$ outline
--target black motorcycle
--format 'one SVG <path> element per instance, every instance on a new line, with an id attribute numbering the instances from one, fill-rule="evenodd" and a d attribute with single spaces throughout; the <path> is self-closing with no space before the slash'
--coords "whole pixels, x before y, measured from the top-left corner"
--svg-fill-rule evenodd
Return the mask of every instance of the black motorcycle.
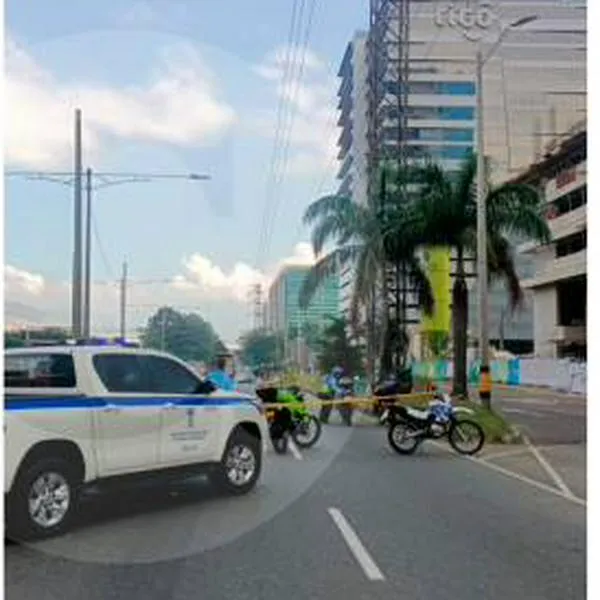
<path id="1" fill-rule="evenodd" d="M 466 407 L 454 406 L 448 394 L 441 394 L 424 410 L 403 406 L 389 406 L 385 408 L 382 419 L 388 426 L 388 441 L 390 445 L 397 453 L 405 455 L 413 454 L 424 440 L 446 437 L 451 447 L 461 455 L 474 455 L 481 450 L 485 442 L 485 434 L 480 425 L 471 419 L 463 418 L 462 415 L 474 414 L 472 410 Z"/>
<path id="2" fill-rule="evenodd" d="M 256 390 L 256 393 L 265 405 L 265 412 L 269 428 L 270 437 L 275 451 L 279 454 L 285 454 L 288 448 L 290 436 L 299 447 L 305 449 L 313 446 L 321 436 L 321 425 L 317 418 L 307 409 L 303 407 L 295 407 L 289 408 L 268 406 L 278 403 L 278 388 L 270 387 Z M 299 388 L 291 388 L 290 391 L 299 403 L 305 402 Z"/>
<path id="3" fill-rule="evenodd" d="M 321 424 L 318 418 L 313 415 L 306 407 L 295 407 L 291 409 L 291 416 L 292 420 L 291 427 L 291 435 L 297 446 L 303 449 L 309 448 L 315 445 L 320 438 L 322 431 Z M 304 403 L 304 397 L 299 387 L 293 385 L 289 390 L 295 397 L 298 403 Z"/>
<path id="4" fill-rule="evenodd" d="M 290 409 L 270 406 L 269 405 L 277 404 L 278 398 L 278 389 L 274 387 L 256 389 L 256 393 L 265 405 L 265 414 L 269 428 L 269 433 L 275 452 L 279 454 L 286 454 L 289 443 L 289 437 L 293 429 L 292 413 Z"/>
<path id="5" fill-rule="evenodd" d="M 410 394 L 413 389 L 412 375 L 410 369 L 405 369 L 396 374 L 393 374 L 379 382 L 374 388 L 373 393 L 375 400 L 373 408 L 374 416 L 378 417 L 383 425 L 385 421 L 384 415 L 387 408 L 393 405 L 397 396 L 404 394 Z"/>

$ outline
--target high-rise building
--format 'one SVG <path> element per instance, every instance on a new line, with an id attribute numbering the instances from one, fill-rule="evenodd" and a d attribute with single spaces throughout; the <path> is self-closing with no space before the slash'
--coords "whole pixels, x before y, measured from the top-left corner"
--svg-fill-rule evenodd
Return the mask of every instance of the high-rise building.
<path id="1" fill-rule="evenodd" d="M 363 108 L 368 106 L 371 85 L 382 85 L 385 94 L 378 93 L 385 105 L 380 142 L 390 148 L 397 144 L 399 126 L 406 125 L 402 135 L 409 162 L 425 155 L 432 157 L 450 171 L 456 170 L 467 153 L 475 148 L 476 91 L 475 86 L 475 54 L 480 40 L 484 53 L 494 50 L 485 64 L 483 93 L 485 154 L 491 159 L 494 182 L 504 182 L 540 156 L 544 138 L 565 132 L 585 109 L 585 2 L 565 2 L 561 0 L 466 0 L 451 2 L 440 0 L 413 0 L 409 3 L 408 72 L 404 74 L 406 101 L 402 120 L 393 100 L 400 90 L 397 70 L 398 34 L 403 28 L 392 22 L 381 39 L 386 40 L 388 60 L 376 84 L 369 77 L 369 53 L 383 51 L 369 46 L 368 33 L 358 32 L 347 47 L 339 70 L 340 150 L 339 191 L 362 203 L 367 201 L 367 164 L 369 148 L 368 117 Z M 490 287 L 490 339 L 522 352 L 533 345 L 533 296 L 528 292 L 523 308 L 514 314 L 508 309 L 507 297 L 502 283 Z M 476 340 L 478 319 L 475 279 L 470 279 L 469 334 Z M 401 10 L 401 0 L 378 0 L 376 13 L 396 20 Z M 517 273 L 523 278 L 531 278 L 533 266 L 531 255 L 517 255 L 516 260 Z M 353 273 L 347 270 L 342 276 L 342 305 L 347 308 Z M 526 18 L 530 19 L 526 27 L 504 32 L 501 43 L 493 49 L 495 42 L 506 27 Z"/>
<path id="2" fill-rule="evenodd" d="M 367 83 L 368 68 L 367 61 L 367 34 L 359 30 L 347 46 L 338 73 L 340 84 L 338 92 L 338 101 L 340 135 L 338 139 L 339 151 L 338 155 L 339 165 L 338 178 L 340 182 L 339 193 L 351 196 L 356 203 L 363 204 L 367 203 L 367 176 L 368 130 L 367 115 L 368 105 L 367 94 L 368 90 Z"/>
<path id="3" fill-rule="evenodd" d="M 339 183 L 338 194 L 350 197 L 353 201 L 363 205 L 367 203 L 368 173 L 367 169 L 368 143 L 368 129 L 367 114 L 368 110 L 367 85 L 368 68 L 367 59 L 367 32 L 358 31 L 347 46 L 338 73 L 340 83 L 338 94 L 338 102 L 340 134 L 338 140 L 338 155 L 339 165 L 338 176 Z M 341 298 L 341 308 L 344 313 L 348 312 L 352 290 L 353 272 L 350 266 L 346 265 L 340 274 Z"/>
<path id="4" fill-rule="evenodd" d="M 271 330 L 289 335 L 293 332 L 301 334 L 306 325 L 321 327 L 327 322 L 327 318 L 338 316 L 340 312 L 340 288 L 338 276 L 332 276 L 325 280 L 316 292 L 309 306 L 305 309 L 301 308 L 299 302 L 300 293 L 304 280 L 310 269 L 309 266 L 295 266 L 284 266 L 271 285 L 268 296 L 268 325 Z"/>

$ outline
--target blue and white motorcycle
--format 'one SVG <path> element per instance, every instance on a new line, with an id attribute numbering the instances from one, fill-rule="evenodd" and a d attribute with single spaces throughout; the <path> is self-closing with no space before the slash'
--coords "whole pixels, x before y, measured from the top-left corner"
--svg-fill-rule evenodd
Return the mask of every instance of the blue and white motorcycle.
<path id="1" fill-rule="evenodd" d="M 387 408 L 380 419 L 388 426 L 388 442 L 393 449 L 400 454 L 407 455 L 413 454 L 424 440 L 446 437 L 454 450 L 463 455 L 474 455 L 481 450 L 485 442 L 485 435 L 483 430 L 477 422 L 463 416 L 474 414 L 474 411 L 466 407 L 453 405 L 451 397 L 445 393 L 440 393 L 429 405 L 427 409 L 421 410 L 410 407 L 393 405 Z"/>

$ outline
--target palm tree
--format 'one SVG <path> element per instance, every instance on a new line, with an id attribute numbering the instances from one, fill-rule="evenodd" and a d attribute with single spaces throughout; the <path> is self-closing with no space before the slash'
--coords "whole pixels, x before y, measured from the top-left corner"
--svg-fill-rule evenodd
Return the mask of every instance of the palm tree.
<path id="1" fill-rule="evenodd" d="M 340 366 L 349 374 L 358 375 L 362 374 L 362 353 L 360 347 L 353 343 L 355 341 L 348 333 L 347 323 L 343 317 L 328 317 L 328 323 L 323 329 L 318 339 L 318 352 L 319 366 L 323 372 L 330 372 L 333 367 Z"/>
<path id="2" fill-rule="evenodd" d="M 402 264 L 417 291 L 421 307 L 430 315 L 433 309 L 433 293 L 409 231 L 402 231 L 391 237 L 387 232 L 389 222 L 399 222 L 399 215 L 406 213 L 406 198 L 402 196 L 401 186 L 388 185 L 392 176 L 397 184 L 406 174 L 394 173 L 392 169 L 387 167 L 381 170 L 378 196 L 365 205 L 360 205 L 348 197 L 339 195 L 328 195 L 317 200 L 307 207 L 304 217 L 304 223 L 312 227 L 312 242 L 314 254 L 319 258 L 306 277 L 300 295 L 300 306 L 306 307 L 324 280 L 346 268 L 351 268 L 354 274 L 349 316 L 349 321 L 355 332 L 360 326 L 361 308 L 369 309 L 373 304 L 376 291 L 385 281 L 385 268 L 391 264 Z M 389 355 L 394 336 L 406 337 L 406 332 L 387 320 L 387 298 L 384 292 L 384 318 L 383 327 L 384 347 L 382 363 L 390 363 Z M 368 327 L 372 336 L 376 324 L 371 320 Z M 334 247 L 323 255 L 324 247 L 330 243 Z M 373 354 L 374 344 L 370 342 L 371 350 Z M 369 370 L 373 376 L 373 365 Z"/>
<path id="3" fill-rule="evenodd" d="M 457 173 L 451 174 L 438 165 L 431 163 L 419 168 L 419 192 L 413 204 L 414 235 L 419 238 L 422 245 L 447 247 L 454 250 L 456 258 L 456 271 L 452 292 L 453 318 L 454 374 L 453 388 L 455 394 L 467 394 L 467 360 L 468 298 L 465 267 L 466 257 L 476 252 L 477 209 L 475 192 L 477 163 L 475 155 L 471 154 L 464 161 Z M 487 215 L 488 267 L 490 280 L 505 280 L 512 311 L 520 306 L 523 296 L 515 266 L 511 240 L 516 238 L 532 240 L 543 243 L 550 241 L 550 231 L 543 216 L 540 195 L 534 187 L 523 184 L 507 183 L 494 188 L 487 184 L 488 193 L 486 199 Z M 399 220 L 391 231 L 398 231 L 406 227 L 406 221 Z"/>

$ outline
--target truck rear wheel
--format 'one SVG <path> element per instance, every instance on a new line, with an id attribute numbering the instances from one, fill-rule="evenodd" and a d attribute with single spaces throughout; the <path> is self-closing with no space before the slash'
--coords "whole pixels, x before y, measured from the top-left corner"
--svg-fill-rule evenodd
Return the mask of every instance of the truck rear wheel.
<path id="1" fill-rule="evenodd" d="M 23 541 L 48 538 L 62 534 L 67 530 L 75 513 L 79 497 L 80 482 L 77 478 L 76 471 L 68 461 L 58 458 L 49 458 L 39 460 L 25 468 L 19 475 L 8 497 L 6 525 L 7 536 L 14 541 Z"/>
<path id="2" fill-rule="evenodd" d="M 258 438 L 241 429 L 236 429 L 232 434 L 229 439 L 221 461 L 212 476 L 214 483 L 225 492 L 232 495 L 244 495 L 254 488 L 261 472 L 262 462 L 261 444 Z"/>

